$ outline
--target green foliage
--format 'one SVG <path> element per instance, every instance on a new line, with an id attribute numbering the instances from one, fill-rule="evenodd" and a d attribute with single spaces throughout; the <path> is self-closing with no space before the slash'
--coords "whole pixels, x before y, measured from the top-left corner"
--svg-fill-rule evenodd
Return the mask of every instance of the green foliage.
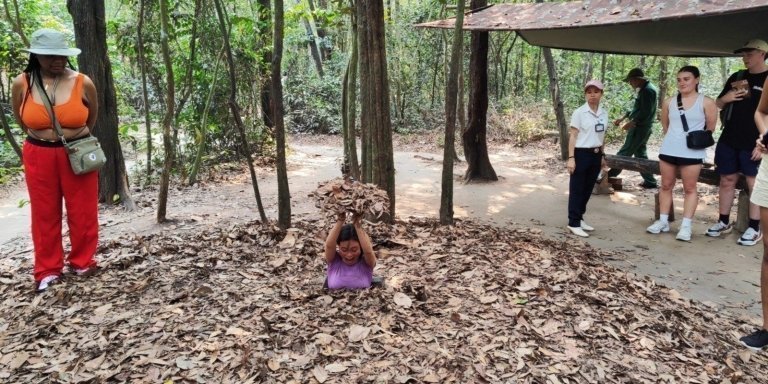
<path id="1" fill-rule="evenodd" d="M 296 71 L 296 75 L 287 77 L 284 84 L 285 88 L 284 98 L 286 109 L 286 128 L 293 132 L 329 133 L 339 133 L 341 126 L 341 101 L 342 77 L 327 75 L 322 78 L 318 77 L 316 72 Z M 337 56 L 334 61 L 325 62 L 325 69 L 329 72 L 342 72 L 346 64 Z M 297 61 L 288 64 L 288 68 L 301 66 Z"/>

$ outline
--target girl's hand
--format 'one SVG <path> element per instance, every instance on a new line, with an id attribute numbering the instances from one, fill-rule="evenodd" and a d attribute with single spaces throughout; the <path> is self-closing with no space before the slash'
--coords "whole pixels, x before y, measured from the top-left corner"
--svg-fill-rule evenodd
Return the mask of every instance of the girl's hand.
<path id="1" fill-rule="evenodd" d="M 571 157 L 571 158 L 568 159 L 567 164 L 567 169 L 569 173 L 569 174 L 573 174 L 573 173 L 575 170 L 575 165 L 576 167 L 575 160 L 575 159 Z"/>
<path id="2" fill-rule="evenodd" d="M 761 134 L 756 141 L 756 145 L 755 150 L 754 150 L 752 155 L 752 159 L 755 160 L 755 152 L 759 152 L 760 154 L 768 152 L 768 148 L 763 144 L 762 139 L 764 135 L 765 134 Z M 757 158 L 760 159 L 761 157 Z"/>
<path id="3" fill-rule="evenodd" d="M 353 217 L 353 224 L 356 228 L 357 227 L 361 225 L 362 218 L 362 214 L 355 214 Z"/>

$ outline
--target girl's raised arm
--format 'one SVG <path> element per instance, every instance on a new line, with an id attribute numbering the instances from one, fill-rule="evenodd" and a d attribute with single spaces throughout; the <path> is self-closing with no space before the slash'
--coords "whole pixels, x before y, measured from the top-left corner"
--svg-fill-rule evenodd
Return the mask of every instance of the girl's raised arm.
<path id="1" fill-rule="evenodd" d="M 334 259 L 336 252 L 337 240 L 340 234 L 342 228 L 345 223 L 346 217 L 346 213 L 342 212 L 337 215 L 337 220 L 333 227 L 329 233 L 325 243 L 325 258 L 326 262 L 330 264 Z"/>
<path id="2" fill-rule="evenodd" d="M 363 257 L 367 265 L 372 269 L 375 267 L 377 260 L 375 253 L 373 249 L 372 243 L 366 232 L 362 229 L 362 216 L 355 216 L 353 222 L 354 228 L 358 238 L 361 248 Z"/>

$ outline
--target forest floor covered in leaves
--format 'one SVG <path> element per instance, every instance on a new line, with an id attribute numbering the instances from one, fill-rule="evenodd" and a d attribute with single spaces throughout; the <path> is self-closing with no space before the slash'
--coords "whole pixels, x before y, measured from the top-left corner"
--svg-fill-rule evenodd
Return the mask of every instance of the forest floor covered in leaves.
<path id="1" fill-rule="evenodd" d="M 376 272 L 386 278 L 386 287 L 354 292 L 323 292 L 322 238 L 317 231 L 326 224 L 301 220 L 288 233 L 254 222 L 174 235 L 124 236 L 106 241 L 101 250 L 104 271 L 84 281 L 72 276 L 46 294 L 32 295 L 26 272 L 2 275 L 0 293 L 3 297 L 0 348 L 0 379 L 9 382 L 235 382 L 383 382 L 459 382 L 601 383 L 606 382 L 762 382 L 768 374 L 766 354 L 753 354 L 736 344 L 737 337 L 751 327 L 726 314 L 720 314 L 650 280 L 606 265 L 603 252 L 574 239 L 553 240 L 542 237 L 538 229 L 502 228 L 460 220 L 455 227 L 442 227 L 432 220 L 413 219 L 399 222 L 389 230 L 379 227 L 372 232 L 381 260 Z"/>
<path id="2" fill-rule="evenodd" d="M 587 242 L 562 233 L 562 165 L 552 154 L 553 146 L 526 149 L 519 168 L 504 169 L 498 184 L 457 185 L 457 225 L 441 228 L 428 211 L 438 182 L 423 175 L 438 172 L 440 158 L 425 151 L 434 144 L 423 138 L 404 144 L 409 152 L 397 156 L 414 167 L 398 166 L 399 221 L 391 228 L 369 224 L 380 260 L 374 274 L 385 277 L 386 287 L 357 292 L 328 292 L 321 289 L 325 268 L 320 252 L 328 225 L 306 195 L 337 168 L 332 142 L 291 153 L 289 165 L 295 227 L 287 232 L 256 222 L 246 171 L 241 167 L 216 167 L 202 185 L 171 190 L 171 224 L 153 225 L 155 190 L 134 190 L 139 211 L 101 210 L 101 273 L 84 281 L 68 274 L 64 282 L 43 295 L 32 294 L 30 245 L 26 234 L 0 245 L 0 382 L 180 382 L 465 383 L 470 382 L 581 383 L 626 382 L 761 383 L 768 374 L 768 360 L 764 353 L 753 354 L 738 344 L 738 337 L 753 330 L 755 319 L 723 309 L 721 304 L 691 300 L 685 290 L 663 287 L 641 269 L 622 266 L 656 264 L 666 280 L 686 283 L 689 274 L 665 271 L 685 263 L 712 270 L 700 279 L 731 288 L 739 283 L 733 270 L 739 258 L 708 263 L 704 257 L 708 252 L 725 253 L 726 239 L 695 238 L 692 244 L 632 233 L 648 219 L 621 216 L 648 210 L 640 191 L 609 197 L 598 196 L 589 204 L 594 217 L 617 219 L 590 222 L 599 229 Z M 268 168 L 259 171 L 269 217 L 275 215 Z M 750 252 L 760 250 L 740 248 L 726 257 L 745 251 L 744 264 L 760 268 Z M 660 252 L 669 265 L 643 254 Z M 530 222 L 528 209 L 538 210 Z"/>

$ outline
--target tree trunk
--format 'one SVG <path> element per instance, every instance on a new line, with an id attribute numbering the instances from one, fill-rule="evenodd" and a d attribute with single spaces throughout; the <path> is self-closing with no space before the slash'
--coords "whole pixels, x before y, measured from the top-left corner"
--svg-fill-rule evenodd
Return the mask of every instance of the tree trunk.
<path id="1" fill-rule="evenodd" d="M 142 93 L 142 98 L 144 106 L 144 118 L 145 126 L 147 151 L 146 156 L 146 176 L 145 183 L 148 185 L 151 179 L 152 165 L 152 154 L 153 150 L 151 122 L 150 117 L 150 109 L 147 85 L 147 66 L 146 59 L 144 55 L 143 28 L 145 13 L 146 0 L 140 0 L 139 20 L 137 26 L 137 52 L 141 75 Z"/>
<path id="2" fill-rule="evenodd" d="M 0 109 L 0 124 L 2 124 L 3 129 L 6 140 L 10 143 L 12 147 L 21 161 L 22 159 L 22 152 L 20 147 L 13 136 L 12 132 L 4 111 Z"/>
<path id="3" fill-rule="evenodd" d="M 258 186 L 258 182 L 252 158 L 252 154 L 238 106 L 236 99 L 237 91 L 237 86 L 234 61 L 229 40 L 229 29 L 223 7 L 220 0 L 214 0 L 214 3 L 219 22 L 220 32 L 223 38 L 224 48 L 228 66 L 228 71 L 230 82 L 230 93 L 228 103 L 240 137 L 243 153 L 248 165 L 255 197 L 260 217 L 262 222 L 266 223 L 268 220 L 263 207 Z"/>
<path id="4" fill-rule="evenodd" d="M 262 115 L 262 119 L 265 125 L 271 129 L 274 125 L 274 119 L 272 115 L 272 107 L 271 94 L 272 90 L 271 75 L 272 49 L 270 43 L 272 40 L 272 18 L 270 4 L 270 0 L 258 0 L 258 24 L 261 28 L 256 39 L 256 51 L 260 53 L 258 56 L 260 81 L 260 102 Z"/>
<path id="5" fill-rule="evenodd" d="M 12 24 L 12 29 L 18 34 L 26 48 L 30 46 L 28 38 L 26 36 L 22 27 L 23 24 L 21 20 L 18 3 L 14 0 L 13 1 L 14 17 L 10 13 L 10 7 L 7 0 L 4 0 L 4 8 L 6 16 L 6 20 Z"/>
<path id="6" fill-rule="evenodd" d="M 348 151 L 350 154 L 349 160 L 350 174 L 354 177 L 360 179 L 360 166 L 357 154 L 357 131 L 356 127 L 357 115 L 357 102 L 358 76 L 359 56 L 357 22 L 354 14 L 351 15 L 352 40 L 350 61 L 348 66 L 349 70 L 348 82 L 347 86 L 348 90 L 347 108 L 348 134 Z"/>
<path id="7" fill-rule="evenodd" d="M 166 214 L 170 176 L 172 170 L 174 155 L 174 149 L 172 141 L 172 137 L 171 126 L 174 114 L 175 98 L 175 84 L 174 79 L 173 64 L 170 57 L 170 52 L 168 40 L 169 33 L 168 16 L 168 0 L 160 0 L 161 36 L 161 49 L 166 71 L 166 110 L 162 122 L 163 133 L 164 163 L 161 179 L 158 202 L 157 223 L 164 223 L 167 219 Z"/>
<path id="8" fill-rule="evenodd" d="M 316 36 L 313 30 L 309 19 L 305 17 L 302 17 L 303 23 L 305 27 L 307 35 L 309 49 L 319 76 L 322 77 L 324 76 L 321 56 L 317 45 L 317 41 Z M 301 3 L 301 0 L 296 0 L 297 5 Z M 277 4 L 275 4 L 275 12 L 277 12 Z M 274 65 L 274 58 L 273 63 Z"/>
<path id="9" fill-rule="evenodd" d="M 538 99 L 540 94 L 541 70 L 542 54 L 542 50 L 540 47 L 537 54 L 536 68 L 535 83 L 535 96 L 538 101 Z"/>
<path id="10" fill-rule="evenodd" d="M 181 94 L 175 114 L 174 119 L 174 127 L 178 127 L 178 119 L 194 89 L 193 72 L 196 58 L 196 54 L 198 27 L 198 21 L 201 14 L 202 0 L 195 0 L 195 4 L 194 15 L 190 35 L 189 59 L 187 61 L 185 70 L 184 83 L 182 86 Z M 177 137 L 177 129 L 174 136 Z M 178 143 L 175 139 L 174 143 Z"/>
<path id="11" fill-rule="evenodd" d="M 354 177 L 355 179 L 359 178 L 359 166 L 357 158 L 355 126 L 356 124 L 356 114 L 357 60 L 357 41 L 354 15 L 352 15 L 352 19 L 350 32 L 352 36 L 353 43 L 351 46 L 352 51 L 344 74 L 342 86 L 342 130 L 344 153 L 344 163 L 342 173 Z"/>
<path id="12" fill-rule="evenodd" d="M 454 31 L 449 74 L 446 84 L 445 111 L 446 117 L 441 190 L 440 221 L 442 225 L 453 225 L 453 182 L 454 160 L 454 148 L 457 106 L 458 78 L 463 40 L 463 30 L 464 0 L 457 0 L 456 18 Z"/>
<path id="13" fill-rule="evenodd" d="M 359 35 L 361 103 L 361 126 L 368 129 L 370 136 L 370 160 L 368 164 L 369 170 L 364 169 L 363 176 L 365 182 L 372 182 L 387 192 L 390 202 L 389 215 L 381 218 L 390 224 L 395 216 L 395 174 L 392 143 L 392 130 L 390 116 L 389 96 L 383 4 L 382 0 L 357 1 L 356 7 Z"/>
<path id="14" fill-rule="evenodd" d="M 196 140 L 197 147 L 195 157 L 189 173 L 189 184 L 194 185 L 197 181 L 197 176 L 202 162 L 202 158 L 207 144 L 207 119 L 215 91 L 221 62 L 221 56 L 224 54 L 223 49 L 221 54 L 217 55 L 217 59 L 215 65 L 211 84 L 207 99 L 205 103 L 200 125 L 197 133 Z"/>
<path id="15" fill-rule="evenodd" d="M 605 83 L 606 65 L 607 58 L 606 60 L 607 55 L 604 52 L 601 56 L 601 70 L 600 79 L 602 83 Z"/>
<path id="16" fill-rule="evenodd" d="M 90 77 L 93 81 L 97 91 L 99 112 L 93 133 L 98 139 L 107 157 L 107 162 L 99 173 L 99 201 L 111 204 L 119 201 L 126 209 L 131 210 L 135 209 L 135 205 L 129 193 L 129 185 L 122 151 L 118 136 L 118 127 L 117 104 L 110 62 L 107 47 L 104 1 L 95 0 L 67 0 L 67 8 L 72 17 L 75 31 L 76 44 L 83 51 L 78 58 L 79 70 Z"/>
<path id="17" fill-rule="evenodd" d="M 667 82 L 668 84 L 668 56 L 662 57 L 660 62 L 659 77 L 659 83 L 658 106 L 658 110 L 660 114 L 668 89 Z"/>
<path id="18" fill-rule="evenodd" d="M 593 63 L 594 53 L 590 52 L 586 54 L 585 62 L 584 75 L 584 80 L 582 84 L 584 84 L 593 78 Z"/>
<path id="19" fill-rule="evenodd" d="M 464 177 L 466 182 L 480 180 L 497 181 L 498 178 L 488 156 L 487 137 L 488 81 L 488 49 L 489 33 L 484 31 L 472 31 L 471 36 L 471 47 L 470 51 L 469 76 L 468 125 L 462 135 L 462 139 L 467 168 Z M 487 5 L 487 0 L 473 0 L 470 4 L 471 9 L 475 9 Z"/>
<path id="20" fill-rule="evenodd" d="M 314 0 L 307 0 L 311 11 L 313 15 L 313 19 L 317 33 L 317 36 L 321 44 L 319 48 L 321 55 L 323 61 L 327 61 L 331 59 L 332 48 L 331 44 L 328 44 L 327 37 L 327 32 L 325 28 L 321 26 L 319 26 L 316 18 L 314 18 L 315 10 Z M 324 8 L 323 4 L 320 4 L 320 8 Z"/>
<path id="21" fill-rule="evenodd" d="M 544 47 L 542 51 L 547 66 L 547 70 L 549 78 L 549 87 L 553 105 L 555 110 L 556 118 L 558 126 L 562 160 L 566 159 L 568 155 L 568 139 L 567 124 L 564 113 L 564 108 L 560 93 L 558 79 L 554 61 L 550 48 Z"/>
<path id="22" fill-rule="evenodd" d="M 282 84 L 280 78 L 283 49 L 284 17 L 283 0 L 275 0 L 274 33 L 274 38 L 272 72 L 273 115 L 275 119 L 275 131 L 277 159 L 276 159 L 278 190 L 278 226 L 282 229 L 286 229 L 290 227 L 291 223 L 291 214 L 290 195 L 287 174 L 287 169 L 285 153 L 285 134 L 283 104 L 283 93 Z"/>

